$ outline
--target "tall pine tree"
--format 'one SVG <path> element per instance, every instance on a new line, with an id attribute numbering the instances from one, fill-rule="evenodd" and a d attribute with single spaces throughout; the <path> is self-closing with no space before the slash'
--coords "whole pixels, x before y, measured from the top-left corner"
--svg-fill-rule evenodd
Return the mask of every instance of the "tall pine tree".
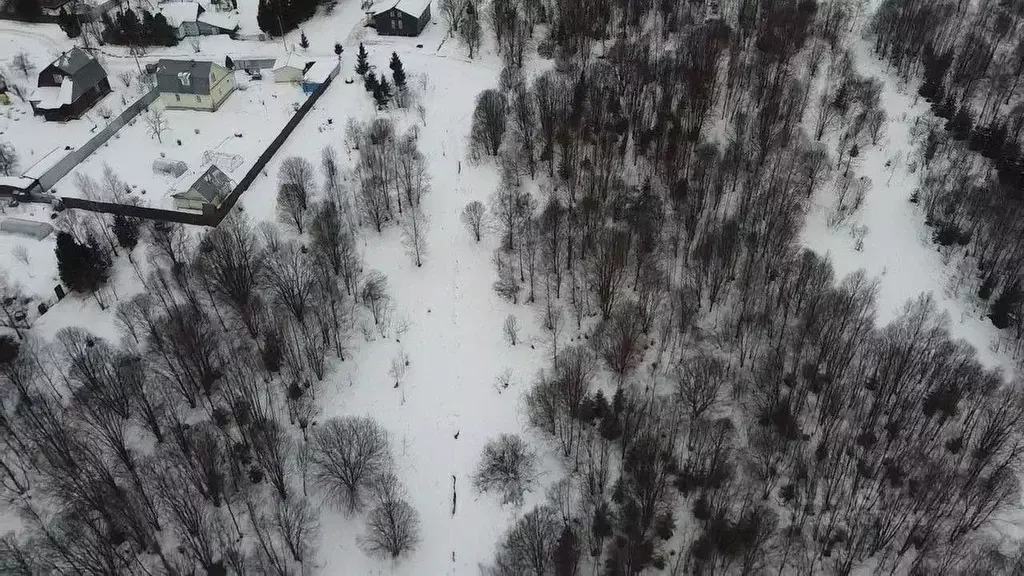
<path id="1" fill-rule="evenodd" d="M 119 245 L 124 248 L 130 251 L 138 244 L 139 236 L 139 220 L 119 214 L 114 217 L 112 228 Z"/>
<path id="2" fill-rule="evenodd" d="M 393 79 L 395 87 L 399 90 L 404 90 L 406 83 L 406 76 L 403 65 L 396 52 L 393 52 L 389 66 L 393 73 Z"/>
<path id="3" fill-rule="evenodd" d="M 70 290 L 88 293 L 97 290 L 107 279 L 111 262 L 108 256 L 93 241 L 86 244 L 80 244 L 69 234 L 65 232 L 58 232 L 55 249 L 60 279 Z"/>
<path id="4" fill-rule="evenodd" d="M 391 91 L 391 87 L 386 77 L 382 76 L 379 81 L 376 88 L 373 92 L 373 95 L 378 107 L 382 109 L 387 106 L 392 94 Z"/>
<path id="5" fill-rule="evenodd" d="M 357 57 L 357 61 L 355 69 L 356 73 L 360 75 L 365 75 L 367 71 L 369 71 L 368 55 L 364 45 L 360 42 Z"/>

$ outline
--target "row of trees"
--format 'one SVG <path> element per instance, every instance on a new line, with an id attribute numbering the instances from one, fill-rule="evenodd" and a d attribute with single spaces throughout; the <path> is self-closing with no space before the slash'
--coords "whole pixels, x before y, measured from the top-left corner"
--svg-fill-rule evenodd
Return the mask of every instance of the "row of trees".
<path id="1" fill-rule="evenodd" d="M 868 565 L 879 571 L 1012 573 L 1024 555 L 1008 555 L 983 529 L 1016 504 L 1024 406 L 999 374 L 980 365 L 973 348 L 949 335 L 949 321 L 928 295 L 912 300 L 889 326 L 875 328 L 875 283 L 861 271 L 839 280 L 829 261 L 801 248 L 799 237 L 810 196 L 825 188 L 840 197 L 854 187 L 854 161 L 885 127 L 878 82 L 855 74 L 846 46 L 854 4 L 838 0 L 824 2 L 722 3 L 716 18 L 691 2 L 661 10 L 651 5 L 557 2 L 552 16 L 556 66 L 527 83 L 514 65 L 502 72 L 499 87 L 479 95 L 469 138 L 480 160 L 496 162 L 501 179 L 488 209 L 476 202 L 467 206 L 462 217 L 474 239 L 497 229 L 495 291 L 515 302 L 533 302 L 550 341 L 552 360 L 525 396 L 528 419 L 565 463 L 569 475 L 552 487 L 547 503 L 526 512 L 499 541 L 492 571 L 497 574 L 637 573 L 654 567 L 676 574 L 723 572 L 848 573 Z M 486 449 L 476 481 L 483 490 L 497 490 L 510 502 L 531 475 L 530 450 L 507 438 Z M 589 50 L 614 30 L 623 34 L 602 59 L 590 59 Z"/>
<path id="2" fill-rule="evenodd" d="M 155 15 L 146 10 L 141 10 L 141 18 L 129 7 L 112 17 L 110 13 L 104 13 L 102 17 L 103 28 L 101 37 L 104 42 L 116 45 L 139 46 L 155 45 L 160 46 L 176 46 L 178 41 L 175 29 L 169 24 L 163 14 L 158 11 Z M 80 24 L 74 25 L 69 17 L 65 22 L 64 27 L 69 36 L 74 37 L 80 33 Z"/>

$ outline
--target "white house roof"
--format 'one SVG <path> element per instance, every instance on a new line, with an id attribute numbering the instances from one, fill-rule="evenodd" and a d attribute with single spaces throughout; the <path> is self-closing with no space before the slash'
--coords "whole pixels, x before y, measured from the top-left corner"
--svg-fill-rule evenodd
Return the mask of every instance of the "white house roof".
<path id="1" fill-rule="evenodd" d="M 304 70 L 308 59 L 294 52 L 292 52 L 283 57 L 279 57 L 274 63 L 272 70 L 275 71 L 287 67 L 295 68 L 301 72 Z"/>
<path id="2" fill-rule="evenodd" d="M 387 0 L 379 5 L 380 6 L 374 13 L 374 15 L 380 15 L 390 10 L 395 9 L 418 18 L 430 4 L 432 0 Z"/>
<path id="3" fill-rule="evenodd" d="M 307 70 L 303 76 L 303 79 L 308 82 L 317 83 L 324 83 L 338 64 L 334 61 L 317 61 Z"/>
<path id="4" fill-rule="evenodd" d="M 196 22 L 199 15 L 200 5 L 196 2 L 169 2 L 160 4 L 160 11 L 166 19 L 169 25 L 176 28 L 181 26 L 185 22 Z"/>
<path id="5" fill-rule="evenodd" d="M 57 109 L 72 102 L 73 86 L 72 78 L 66 77 L 62 80 L 60 87 L 38 87 L 29 98 L 29 102 L 35 102 L 38 109 L 51 110 Z"/>
<path id="6" fill-rule="evenodd" d="M 237 16 L 233 14 L 224 12 L 215 12 L 209 9 L 198 16 L 198 21 L 217 28 L 229 31 L 235 30 L 239 25 Z"/>

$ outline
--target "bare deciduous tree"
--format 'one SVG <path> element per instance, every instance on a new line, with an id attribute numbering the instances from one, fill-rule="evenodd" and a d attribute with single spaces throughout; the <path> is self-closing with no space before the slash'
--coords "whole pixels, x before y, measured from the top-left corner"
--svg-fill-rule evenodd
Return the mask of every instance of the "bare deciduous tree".
<path id="1" fill-rule="evenodd" d="M 367 417 L 346 417 L 331 419 L 321 423 L 312 434 L 310 460 L 313 466 L 313 479 L 326 496 L 351 515 L 363 508 L 365 492 L 371 488 L 374 479 L 388 470 L 391 464 L 387 432 L 375 421 Z"/>
<path id="2" fill-rule="evenodd" d="M 503 332 L 506 338 L 512 346 L 515 346 L 519 340 L 519 327 L 517 318 L 511 314 L 505 318 L 503 325 Z"/>
<path id="3" fill-rule="evenodd" d="M 407 252 L 417 267 L 421 267 L 427 252 L 427 247 L 425 234 L 426 232 L 427 218 L 419 206 L 411 206 L 406 211 L 406 216 L 402 224 L 402 240 Z"/>
<path id="4" fill-rule="evenodd" d="M 27 79 L 33 70 L 35 70 L 35 66 L 31 60 L 31 58 L 26 51 L 22 50 L 14 55 L 11 61 L 11 64 L 13 68 L 20 71 Z"/>
<path id="5" fill-rule="evenodd" d="M 488 89 L 479 94 L 476 101 L 470 135 L 471 143 L 476 151 L 493 156 L 498 154 L 506 129 L 507 106 L 505 96 L 499 91 L 492 89 Z"/>
<path id="6" fill-rule="evenodd" d="M 506 533 L 499 546 L 495 556 L 495 573 L 501 576 L 515 576 L 527 574 L 542 575 L 550 574 L 552 569 L 553 554 L 561 529 L 556 510 L 547 506 L 536 507 L 519 519 L 513 527 Z"/>
<path id="7" fill-rule="evenodd" d="M 314 302 L 313 298 L 317 283 L 315 264 L 309 256 L 298 245 L 292 244 L 284 247 L 279 251 L 271 255 L 264 274 L 265 284 L 276 300 L 283 308 L 289 311 L 300 324 L 305 321 L 307 313 Z"/>
<path id="8" fill-rule="evenodd" d="M 165 116 L 162 108 L 158 107 L 153 107 L 142 117 L 147 129 L 147 134 L 151 137 L 156 137 L 161 144 L 162 142 L 162 134 L 171 127 Z"/>
<path id="9" fill-rule="evenodd" d="M 519 435 L 504 434 L 488 441 L 484 448 L 474 479 L 474 484 L 479 491 L 484 492 L 497 491 L 501 496 L 503 504 L 518 504 L 522 502 L 524 493 L 529 490 L 537 478 L 536 455 Z"/>
<path id="10" fill-rule="evenodd" d="M 367 516 L 366 533 L 362 540 L 362 545 L 367 552 L 374 555 L 380 555 L 396 559 L 413 551 L 419 542 L 420 522 L 418 513 L 404 498 L 402 486 L 394 473 L 387 472 L 376 476 L 373 485 L 373 507 Z"/>
<path id="11" fill-rule="evenodd" d="M 484 221 L 486 210 L 482 202 L 478 201 L 470 201 L 465 207 L 461 215 L 462 221 L 473 235 L 476 242 L 481 242 L 484 225 Z"/>

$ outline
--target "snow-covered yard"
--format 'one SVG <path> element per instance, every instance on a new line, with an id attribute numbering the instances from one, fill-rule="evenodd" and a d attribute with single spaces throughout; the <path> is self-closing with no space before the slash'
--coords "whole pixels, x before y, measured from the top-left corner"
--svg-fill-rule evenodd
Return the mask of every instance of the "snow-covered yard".
<path id="1" fill-rule="evenodd" d="M 60 196 L 82 197 L 85 192 L 77 185 L 83 175 L 102 185 L 106 165 L 132 189 L 132 195 L 145 205 L 168 209 L 174 209 L 172 195 L 188 188 L 210 163 L 215 164 L 237 183 L 308 96 L 295 84 L 274 82 L 268 73 L 262 80 L 250 81 L 244 72 L 236 72 L 238 87 L 214 112 L 172 109 L 162 110 L 167 128 L 158 138 L 151 130 L 145 111 L 116 133 L 111 138 L 54 186 Z M 154 172 L 152 165 L 156 159 L 185 162 L 189 170 L 179 177 Z"/>

